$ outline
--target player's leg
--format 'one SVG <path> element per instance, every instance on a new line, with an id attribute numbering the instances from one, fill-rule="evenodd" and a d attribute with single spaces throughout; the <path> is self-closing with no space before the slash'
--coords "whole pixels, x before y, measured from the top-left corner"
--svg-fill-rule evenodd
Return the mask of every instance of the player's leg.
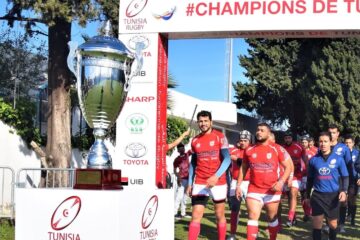
<path id="1" fill-rule="evenodd" d="M 212 197 L 215 207 L 215 213 L 217 224 L 218 236 L 218 240 L 225 240 L 226 234 L 226 228 L 225 207 L 225 202 L 227 194 L 227 185 L 219 185 L 212 187 L 210 190 L 210 196 Z"/>
<path id="2" fill-rule="evenodd" d="M 195 240 L 197 239 L 200 232 L 200 226 L 203 215 L 209 196 L 208 197 L 209 193 L 208 190 L 205 185 L 195 184 L 194 183 L 192 190 L 192 217 L 191 221 L 189 225 L 188 240 Z"/>
<path id="3" fill-rule="evenodd" d="M 292 184 L 290 189 L 290 193 L 289 210 L 288 217 L 287 226 L 291 227 L 292 226 L 295 224 L 295 216 L 297 203 L 297 199 L 299 187 L 299 181 L 294 179 L 292 182 Z"/>
<path id="4" fill-rule="evenodd" d="M 322 228 L 324 216 L 323 214 L 317 215 L 315 217 L 314 212 L 312 218 L 312 223 L 313 229 L 312 234 L 313 240 L 317 240 L 321 239 L 322 232 Z"/>
<path id="5" fill-rule="evenodd" d="M 348 196 L 348 213 L 350 220 L 352 226 L 355 226 L 356 211 L 357 211 L 356 199 L 358 190 L 358 186 L 356 186 L 354 187 L 349 189 Z"/>
<path id="6" fill-rule="evenodd" d="M 180 207 L 181 209 L 181 216 L 184 217 L 188 217 L 190 216 L 186 215 L 186 210 L 187 196 L 185 192 L 187 188 L 188 184 L 188 180 L 186 179 L 182 179 L 181 182 L 182 186 L 184 187 L 183 194 Z"/>
<path id="7" fill-rule="evenodd" d="M 270 238 L 270 240 L 276 240 L 278 231 L 279 231 L 278 211 L 280 200 L 281 195 L 280 194 L 278 195 L 266 195 L 264 199 L 265 208 L 267 216 L 268 222 L 268 227 Z"/>
<path id="8" fill-rule="evenodd" d="M 246 204 L 248 212 L 247 233 L 247 240 L 255 240 L 257 236 L 258 232 L 258 220 L 260 216 L 263 205 L 262 194 L 250 193 L 248 193 L 246 200 Z"/>

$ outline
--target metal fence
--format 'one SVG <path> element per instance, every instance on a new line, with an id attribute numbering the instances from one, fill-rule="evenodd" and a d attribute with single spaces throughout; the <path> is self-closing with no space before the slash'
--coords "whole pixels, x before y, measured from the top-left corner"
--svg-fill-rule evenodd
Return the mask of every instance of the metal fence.
<path id="1" fill-rule="evenodd" d="M 16 187 L 21 188 L 72 188 L 74 184 L 74 177 L 75 169 L 53 168 L 23 168 L 18 171 L 16 178 Z"/>
<path id="2" fill-rule="evenodd" d="M 0 219 L 3 218 L 14 219 L 14 194 L 15 178 L 15 174 L 14 170 L 10 167 L 6 166 L 0 166 Z"/>

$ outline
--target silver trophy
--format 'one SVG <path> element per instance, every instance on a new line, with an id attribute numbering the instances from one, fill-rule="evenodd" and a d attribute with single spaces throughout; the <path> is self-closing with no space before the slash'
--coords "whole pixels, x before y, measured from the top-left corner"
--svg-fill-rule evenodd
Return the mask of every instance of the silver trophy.
<path id="1" fill-rule="evenodd" d="M 112 169 L 112 160 L 104 143 L 104 139 L 109 129 L 114 124 L 124 105 L 129 88 L 131 78 L 139 72 L 142 66 L 142 60 L 141 56 L 134 54 L 128 50 L 124 44 L 116 38 L 109 36 L 110 24 L 108 21 L 105 28 L 105 36 L 96 36 L 92 38 L 78 47 L 73 42 L 69 42 L 70 50 L 68 58 L 68 67 L 75 75 L 77 79 L 76 86 L 80 105 L 84 118 L 88 124 L 93 130 L 95 141 L 90 150 L 88 155 L 87 164 L 87 168 Z M 136 69 L 132 69 L 135 58 L 137 63 Z"/>

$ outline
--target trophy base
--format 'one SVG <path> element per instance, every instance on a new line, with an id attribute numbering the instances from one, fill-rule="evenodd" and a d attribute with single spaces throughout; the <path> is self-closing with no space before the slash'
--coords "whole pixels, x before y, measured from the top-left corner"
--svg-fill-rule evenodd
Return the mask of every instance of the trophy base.
<path id="1" fill-rule="evenodd" d="M 123 190 L 123 185 L 127 185 L 127 179 L 124 178 L 124 181 L 121 177 L 121 170 L 113 169 L 76 169 L 75 174 L 75 183 L 73 188 L 76 189 L 100 190 Z"/>

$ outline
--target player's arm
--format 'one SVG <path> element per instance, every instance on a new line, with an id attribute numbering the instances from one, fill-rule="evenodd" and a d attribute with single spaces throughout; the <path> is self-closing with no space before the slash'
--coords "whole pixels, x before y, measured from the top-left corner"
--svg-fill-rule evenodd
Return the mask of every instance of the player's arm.
<path id="1" fill-rule="evenodd" d="M 353 168 L 354 168 L 351 156 L 351 154 L 350 150 L 347 146 L 345 149 L 345 154 L 344 159 L 345 161 L 348 174 L 348 186 L 353 187 L 354 187 L 355 180 L 353 174 Z"/>
<path id="2" fill-rule="evenodd" d="M 347 189 L 348 191 L 349 186 L 349 182 L 353 178 L 349 177 L 353 175 L 351 171 L 350 173 L 348 170 L 348 163 L 347 165 L 344 161 L 340 161 L 339 167 L 338 167 L 341 178 L 339 189 L 340 194 L 339 195 L 339 200 L 342 202 L 346 201 Z M 351 170 L 352 172 L 352 169 Z"/>
<path id="3" fill-rule="evenodd" d="M 179 136 L 176 140 L 171 143 L 168 144 L 168 150 L 169 150 L 175 147 L 182 142 L 183 139 L 190 134 L 190 128 L 189 128 Z"/>
<path id="4" fill-rule="evenodd" d="M 311 194 L 312 189 L 314 184 L 315 175 L 314 174 L 314 170 L 313 166 L 309 163 L 308 168 L 307 177 L 306 190 L 304 198 L 307 199 L 309 199 Z"/>
<path id="5" fill-rule="evenodd" d="M 246 159 L 246 154 L 244 158 L 244 159 L 241 164 L 241 167 L 238 176 L 236 190 L 236 196 L 238 200 L 240 200 L 242 196 L 241 197 L 242 193 L 241 188 L 241 184 L 249 168 L 249 165 L 247 160 Z"/>
<path id="6" fill-rule="evenodd" d="M 230 157 L 229 150 L 228 148 L 224 148 L 220 150 L 221 155 L 223 160 L 219 168 L 215 174 L 218 178 L 227 170 L 231 163 Z"/>
<path id="7" fill-rule="evenodd" d="M 282 166 L 284 169 L 284 173 L 272 187 L 272 190 L 277 192 L 282 191 L 283 186 L 286 181 L 290 176 L 291 172 L 293 172 L 293 167 L 291 159 L 289 155 L 284 148 L 281 147 L 280 150 L 281 151 L 278 156 L 279 157 L 279 161 Z"/>
<path id="8" fill-rule="evenodd" d="M 194 178 L 195 176 L 196 162 L 196 158 L 197 158 L 195 153 L 193 153 L 191 157 L 191 161 L 189 167 L 188 186 L 189 185 L 190 187 L 193 183 Z"/>

